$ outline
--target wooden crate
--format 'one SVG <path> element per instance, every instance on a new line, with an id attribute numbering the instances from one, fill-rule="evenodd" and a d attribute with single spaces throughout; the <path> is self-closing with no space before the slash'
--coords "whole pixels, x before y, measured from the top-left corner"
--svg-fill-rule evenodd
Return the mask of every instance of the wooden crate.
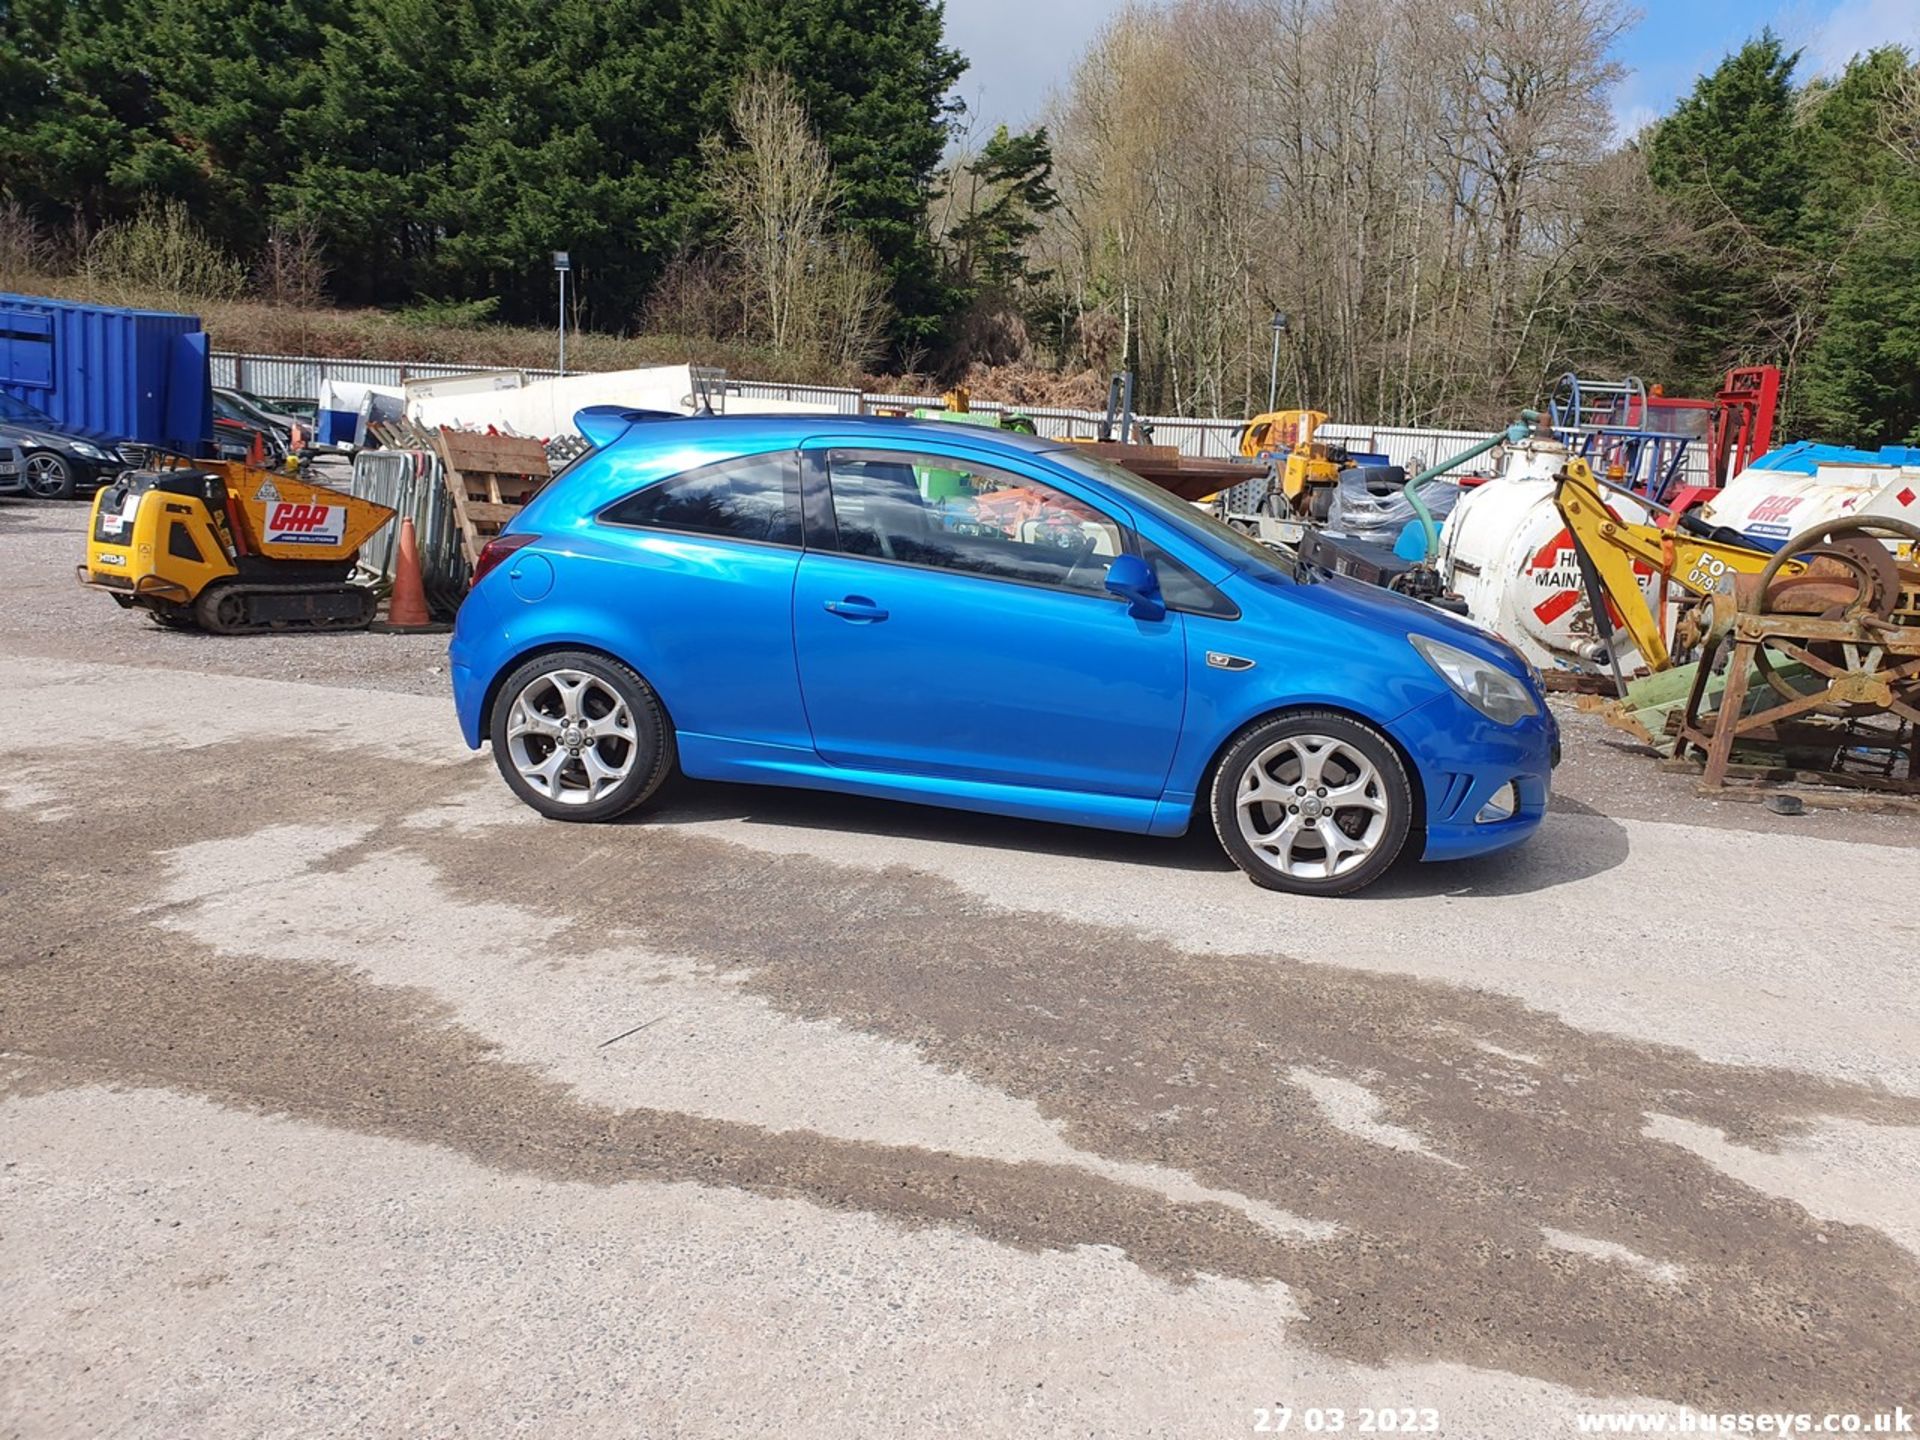
<path id="1" fill-rule="evenodd" d="M 442 463 L 444 476 L 469 566 L 476 565 L 480 551 L 551 477 L 544 445 L 535 439 L 440 428 L 432 439 Z"/>

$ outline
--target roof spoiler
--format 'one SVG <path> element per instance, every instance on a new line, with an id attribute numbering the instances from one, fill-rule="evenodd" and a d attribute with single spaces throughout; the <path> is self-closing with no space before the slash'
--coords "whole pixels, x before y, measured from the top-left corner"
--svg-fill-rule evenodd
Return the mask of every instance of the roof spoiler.
<path id="1" fill-rule="evenodd" d="M 581 409 L 574 416 L 574 427 L 597 449 L 604 448 L 620 438 L 635 423 L 686 419 L 680 412 L 632 408 L 614 405 L 596 405 Z"/>

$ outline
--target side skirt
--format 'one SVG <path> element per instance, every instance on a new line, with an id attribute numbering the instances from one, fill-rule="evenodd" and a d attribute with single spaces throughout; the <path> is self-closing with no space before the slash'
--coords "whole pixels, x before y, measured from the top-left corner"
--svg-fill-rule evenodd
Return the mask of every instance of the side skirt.
<path id="1" fill-rule="evenodd" d="M 811 750 L 735 741 L 685 731 L 676 733 L 681 770 L 696 779 L 832 791 L 949 808 L 1140 834 L 1170 834 L 1168 806 L 1161 800 L 1086 794 L 945 777 L 898 774 L 829 765 Z"/>

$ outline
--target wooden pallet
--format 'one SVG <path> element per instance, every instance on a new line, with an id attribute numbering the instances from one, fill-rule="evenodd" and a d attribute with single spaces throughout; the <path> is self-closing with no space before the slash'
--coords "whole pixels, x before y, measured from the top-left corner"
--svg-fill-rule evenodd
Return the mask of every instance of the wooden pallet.
<path id="1" fill-rule="evenodd" d="M 433 436 L 434 449 L 441 459 L 445 481 L 469 566 L 476 566 L 480 551 L 551 477 L 543 443 L 534 439 L 440 428 Z"/>

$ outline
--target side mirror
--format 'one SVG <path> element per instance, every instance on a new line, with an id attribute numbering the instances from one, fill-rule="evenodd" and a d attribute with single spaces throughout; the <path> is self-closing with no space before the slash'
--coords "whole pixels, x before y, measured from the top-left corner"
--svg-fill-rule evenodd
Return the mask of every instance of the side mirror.
<path id="1" fill-rule="evenodd" d="M 1144 559 L 1135 554 L 1121 554 L 1110 563 L 1105 580 L 1105 589 L 1129 602 L 1129 613 L 1142 620 L 1161 620 L 1167 612 L 1154 571 Z"/>

